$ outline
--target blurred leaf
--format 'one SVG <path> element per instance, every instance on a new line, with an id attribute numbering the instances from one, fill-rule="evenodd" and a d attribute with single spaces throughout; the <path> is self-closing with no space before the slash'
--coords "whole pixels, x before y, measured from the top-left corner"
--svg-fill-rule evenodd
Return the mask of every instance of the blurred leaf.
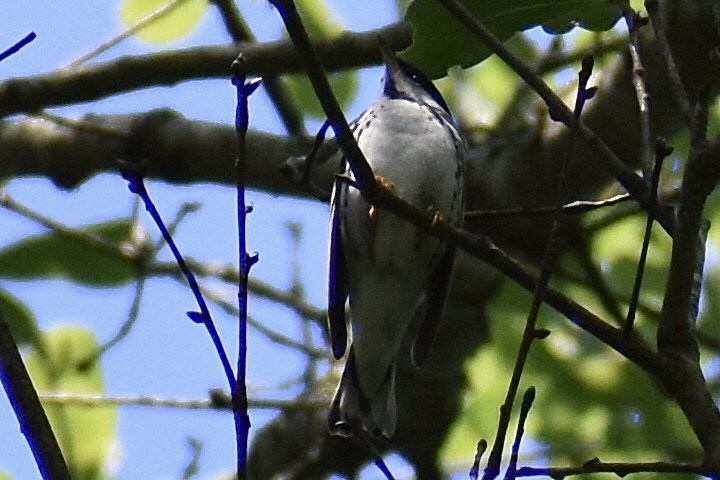
<path id="1" fill-rule="evenodd" d="M 452 107 L 452 111 L 468 125 L 494 124 L 498 116 L 502 114 L 515 95 L 517 86 L 519 82 L 517 76 L 498 57 L 490 57 L 484 62 L 469 69 L 459 72 L 459 79 L 451 75 L 436 82 L 437 87 Z"/>
<path id="2" fill-rule="evenodd" d="M 7 474 L 3 472 L 0 472 L 0 480 L 12 480 L 10 476 Z"/>
<path id="3" fill-rule="evenodd" d="M 298 0 L 295 2 L 302 19 L 303 24 L 309 33 L 310 37 L 321 38 L 331 37 L 339 34 L 343 31 L 343 27 L 333 15 L 326 2 L 319 0 Z"/>
<path id="4" fill-rule="evenodd" d="M 0 312 L 3 318 L 8 325 L 15 341 L 20 346 L 34 343 L 37 339 L 39 335 L 39 331 L 35 322 L 35 318 L 27 307 L 21 301 L 4 289 L 0 289 Z"/>
<path id="5" fill-rule="evenodd" d="M 193 30 L 197 27 L 208 9 L 209 5 L 208 0 L 185 0 L 179 5 L 173 8 L 166 14 L 136 32 L 135 36 L 150 44 L 161 44 L 179 40 L 191 34 Z M 124 0 L 120 8 L 120 17 L 124 24 L 129 27 L 151 14 L 169 4 L 171 0 Z"/>
<path id="6" fill-rule="evenodd" d="M 464 4 L 501 41 L 506 41 L 515 33 L 540 25 L 549 31 L 561 33 L 579 26 L 591 30 L 608 30 L 620 19 L 621 10 L 615 3 L 604 0 L 491 0 L 480 2 L 469 0 L 463 0 Z M 492 53 L 450 13 L 436 0 L 415 0 L 408 8 L 405 19 L 415 26 L 413 44 L 402 57 L 423 71 L 432 78 L 444 77 L 451 66 L 456 65 L 466 68 L 482 61 Z"/>
<path id="7" fill-rule="evenodd" d="M 521 392 L 531 384 L 537 387 L 537 398 L 527 420 L 526 433 L 530 445 L 551 445 L 552 449 L 525 453 L 533 459 L 539 454 L 553 464 L 580 464 L 591 457 L 611 458 L 615 461 L 647 461 L 662 458 L 677 458 L 680 451 L 687 453 L 688 445 L 696 445 L 693 434 L 679 409 L 646 373 L 588 334 L 572 326 L 569 321 L 548 308 L 543 308 L 538 327 L 551 329 L 551 336 L 533 344 L 520 387 Z M 528 309 L 530 295 L 508 281 L 489 308 L 493 341 L 482 348 L 468 364 L 468 377 L 471 383 L 464 410 L 453 427 L 443 449 L 443 459 L 470 464 L 474 446 L 480 438 L 492 439 L 495 435 L 499 412 L 509 381 Z M 533 460 L 520 458 L 523 464 L 533 464 Z"/>
<path id="8" fill-rule="evenodd" d="M 297 3 L 303 22 L 311 38 L 331 38 L 343 32 L 343 26 L 335 18 L 325 2 L 316 0 L 302 0 Z M 294 97 L 302 110 L 306 114 L 319 119 L 324 119 L 325 115 L 307 76 L 300 74 L 286 76 L 290 88 Z M 329 80 L 333 91 L 341 107 L 347 107 L 357 93 L 357 72 L 349 70 L 329 74 Z"/>
<path id="9" fill-rule="evenodd" d="M 321 119 L 325 118 L 325 115 L 310 82 L 306 75 L 288 75 L 288 84 L 294 97 L 305 114 Z M 357 89 L 357 74 L 352 71 L 343 71 L 330 74 L 328 77 L 333 91 L 341 107 L 347 107 L 356 95 Z"/>
<path id="10" fill-rule="evenodd" d="M 26 238 L 0 250 L 0 277 L 25 280 L 32 280 L 40 278 L 62 278 L 90 286 L 118 286 L 129 282 L 134 278 L 135 270 L 131 262 L 113 252 L 93 248 L 82 241 L 67 237 L 55 232 L 51 232 Z M 81 230 L 99 236 L 109 241 L 119 242 L 129 237 L 131 223 L 127 220 L 116 220 L 87 227 Z"/>
<path id="11" fill-rule="evenodd" d="M 26 362 L 29 373 L 38 392 L 87 394 L 103 392 L 103 380 L 100 364 L 96 362 L 88 366 L 84 363 L 99 347 L 92 333 L 80 326 L 70 326 L 47 332 L 42 335 L 42 351 L 34 349 L 27 355 Z M 115 407 L 92 407 L 72 405 L 67 406 L 45 405 L 47 414 L 74 479 L 83 480 L 102 479 L 102 470 L 110 447 L 115 437 L 117 414 Z"/>

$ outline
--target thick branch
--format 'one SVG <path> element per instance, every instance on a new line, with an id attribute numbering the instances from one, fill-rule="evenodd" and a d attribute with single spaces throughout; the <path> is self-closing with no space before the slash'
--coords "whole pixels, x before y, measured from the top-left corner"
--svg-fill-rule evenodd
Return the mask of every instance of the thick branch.
<path id="1" fill-rule="evenodd" d="M 302 62 L 289 39 L 261 44 L 245 44 L 195 47 L 182 50 L 166 51 L 144 55 L 121 57 L 110 61 L 84 65 L 76 69 L 64 69 L 29 77 L 10 79 L 0 83 L 0 117 L 22 112 L 34 112 L 48 107 L 90 101 L 129 91 L 156 86 L 170 86 L 188 80 L 207 78 L 230 78 L 230 64 L 241 51 L 245 60 L 245 67 L 247 75 L 275 75 L 303 70 Z M 411 39 L 410 27 L 404 24 L 394 24 L 387 27 L 360 33 L 347 32 L 331 40 L 319 41 L 315 47 L 326 69 L 338 70 L 381 63 L 381 56 L 377 43 L 377 36 L 382 33 L 393 49 L 401 50 L 409 46 Z"/>
<path id="2" fill-rule="evenodd" d="M 207 122 L 190 121 L 169 110 L 159 110 L 141 114 L 113 115 L 87 115 L 71 126 L 63 126 L 50 121 L 36 119 L 0 122 L 0 180 L 30 175 L 45 176 L 61 187 L 73 188 L 99 172 L 117 172 L 117 161 L 131 145 L 142 150 L 148 162 L 149 176 L 177 183 L 208 182 L 229 184 L 233 180 L 231 168 L 235 158 L 236 140 L 233 128 L 227 125 Z M 280 168 L 288 157 L 308 152 L 310 142 L 250 130 L 247 136 L 248 157 L 253 159 L 248 170 L 248 186 L 278 193 L 299 195 L 303 193 L 279 173 Z M 333 173 L 327 172 L 327 186 Z"/>

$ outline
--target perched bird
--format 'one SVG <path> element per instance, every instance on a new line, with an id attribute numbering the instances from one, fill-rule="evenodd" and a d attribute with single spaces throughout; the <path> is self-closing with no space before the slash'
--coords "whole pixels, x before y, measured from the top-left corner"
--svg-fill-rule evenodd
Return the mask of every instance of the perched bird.
<path id="1" fill-rule="evenodd" d="M 329 427 L 333 434 L 350 436 L 362 429 L 374 437 L 391 437 L 395 432 L 397 421 L 395 390 L 395 361 L 403 336 L 415 317 L 420 323 L 419 332 L 414 341 L 412 356 L 417 366 L 425 360 L 444 308 L 455 256 L 455 249 L 423 230 L 387 211 L 382 211 L 367 203 L 353 184 L 353 176 L 347 161 L 343 158 L 341 168 L 343 174 L 334 184 L 332 199 L 329 252 L 328 323 L 334 357 L 340 359 L 346 353 L 348 339 L 344 305 L 349 297 L 352 341 L 344 371 L 329 413 Z M 418 70 L 397 58 L 380 42 L 386 66 L 382 93 L 378 101 L 351 124 L 352 131 L 379 184 L 404 200 L 456 226 L 462 223 L 465 140 L 454 122 L 447 105 L 436 87 Z"/>

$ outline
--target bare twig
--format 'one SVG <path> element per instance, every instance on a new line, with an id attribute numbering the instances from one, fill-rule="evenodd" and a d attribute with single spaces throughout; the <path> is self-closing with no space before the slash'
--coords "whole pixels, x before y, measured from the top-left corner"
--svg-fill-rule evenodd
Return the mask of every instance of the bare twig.
<path id="1" fill-rule="evenodd" d="M 639 302 L 643 276 L 648 253 L 654 219 L 650 213 L 647 216 L 643 241 L 640 256 L 638 262 L 636 275 L 632 293 L 629 301 L 628 312 L 625 322 L 624 328 L 626 333 L 631 332 L 634 321 L 637 307 Z M 652 194 L 651 201 L 657 202 L 657 193 L 661 171 L 664 160 L 673 150 L 667 147 L 663 139 L 658 139 L 655 148 L 655 158 L 653 170 L 650 179 L 650 186 Z"/>
<path id="2" fill-rule="evenodd" d="M 302 115 L 295 101 L 280 77 L 264 76 L 263 80 L 264 88 L 275 106 L 276 110 L 288 133 L 294 136 L 303 136 L 307 134 L 305 129 Z M 256 43 L 256 39 L 248 25 L 246 24 L 233 0 L 213 0 L 221 15 L 227 31 L 235 43 L 247 42 Z"/>
<path id="3" fill-rule="evenodd" d="M 197 303 L 199 311 L 191 311 L 187 312 L 188 317 L 193 321 L 204 326 L 209 335 L 220 361 L 234 400 L 238 398 L 238 384 L 227 354 L 197 281 L 194 275 L 186 263 L 163 221 L 144 184 L 145 165 L 142 163 L 142 159 L 131 157 L 133 152 L 129 152 L 130 159 L 121 162 L 122 175 L 128 182 L 130 191 L 139 196 L 148 212 L 156 224 L 184 275 L 189 285 Z M 234 407 L 233 412 L 236 414 L 238 410 Z M 234 415 L 236 419 L 237 426 L 237 415 Z"/>
<path id="4" fill-rule="evenodd" d="M 595 458 L 578 467 L 553 467 L 545 468 L 523 467 L 518 470 L 517 477 L 528 477 L 539 476 L 550 477 L 554 479 L 563 479 L 569 476 L 593 473 L 615 473 L 618 477 L 623 478 L 632 473 L 654 473 L 694 474 L 710 476 L 712 472 L 700 465 L 678 463 L 664 462 L 630 463 L 611 463 L 603 462 Z"/>
<path id="5" fill-rule="evenodd" d="M 657 0 L 645 0 L 645 7 L 655 33 L 656 41 L 659 50 L 665 64 L 666 70 L 672 91 L 672 95 L 676 100 L 685 119 L 688 126 L 691 125 L 692 108 L 687 92 L 682 84 L 675 60 L 670 47 L 662 18 L 659 11 Z"/>
<path id="6" fill-rule="evenodd" d="M 644 79 L 645 71 L 640 55 L 640 51 L 639 34 L 640 28 L 647 24 L 647 19 L 641 17 L 639 13 L 634 11 L 628 6 L 622 9 L 629 33 L 629 49 L 633 67 L 632 76 L 632 81 L 636 94 L 639 110 L 640 136 L 640 157 L 643 174 L 643 177 L 649 186 L 653 168 L 652 142 L 650 126 L 650 112 L 648 102 L 648 95 Z"/>
<path id="7" fill-rule="evenodd" d="M 71 476 L 43 408 L 38 399 L 38 395 L 33 385 L 8 326 L 3 317 L 0 315 L 0 382 L 3 386 L 18 420 L 22 432 L 25 436 L 44 480 L 70 480 Z"/>
<path id="8" fill-rule="evenodd" d="M 247 411 L 247 396 L 246 373 L 247 354 L 248 278 L 252 267 L 258 260 L 258 254 L 250 255 L 247 251 L 247 215 L 252 212 L 252 208 L 246 204 L 245 192 L 246 186 L 246 135 L 249 123 L 248 99 L 260 85 L 260 79 L 246 81 L 246 75 L 243 69 L 241 55 L 232 63 L 233 77 L 233 84 L 236 88 L 237 102 L 234 124 L 237 132 L 238 154 L 235 164 L 236 170 L 236 209 L 238 232 L 238 267 L 240 274 L 238 278 L 238 350 L 236 380 L 236 390 L 233 390 L 234 417 L 236 429 L 237 451 L 237 474 L 239 479 L 247 478 L 247 455 L 250 421 Z"/>
<path id="9" fill-rule="evenodd" d="M 496 478 L 500 470 L 500 464 L 502 457 L 505 439 L 510 420 L 512 409 L 522 375 L 532 343 L 537 337 L 537 320 L 555 263 L 555 258 L 560 249 L 557 243 L 557 237 L 564 197 L 565 185 L 568 179 L 568 166 L 574 152 L 577 128 L 572 128 L 567 153 L 562 165 L 556 196 L 556 203 L 557 207 L 552 219 L 551 228 L 541 264 L 539 277 L 533 291 L 533 299 L 527 317 L 526 322 L 506 396 L 500 408 L 500 417 L 495 438 L 482 479 L 490 480 Z M 573 117 L 573 126 L 578 125 L 585 102 L 594 96 L 595 89 L 587 87 L 594 63 L 592 56 L 586 56 L 582 63 L 582 67 L 578 75 L 578 86 Z"/>
<path id="10" fill-rule="evenodd" d="M 629 194 L 619 194 L 607 199 L 596 201 L 574 201 L 561 206 L 560 209 L 556 207 L 522 208 L 495 210 L 489 210 L 469 211 L 464 214 L 465 221 L 494 217 L 532 216 L 551 215 L 559 210 L 561 214 L 572 215 L 586 213 L 598 209 L 605 208 L 633 200 Z"/>
<path id="11" fill-rule="evenodd" d="M 517 466 L 521 441 L 524 434 L 525 424 L 530 410 L 535 399 L 536 392 L 535 387 L 531 386 L 526 390 L 524 394 L 518 421 L 516 436 L 512 448 L 510 461 L 505 476 L 505 480 L 514 480 L 517 476 Z"/>
<path id="12" fill-rule="evenodd" d="M 121 33 L 96 47 L 91 51 L 85 54 L 73 61 L 63 68 L 72 69 L 77 68 L 88 61 L 122 42 L 124 40 L 130 37 L 145 27 L 167 15 L 187 0 L 171 0 L 166 4 L 139 20 Z"/>
<path id="13" fill-rule="evenodd" d="M 483 456 L 487 449 L 488 445 L 486 439 L 481 439 L 477 444 L 476 448 L 476 452 L 474 457 L 473 464 L 469 472 L 469 478 L 472 480 L 476 480 L 479 478 L 480 464 Z"/>
<path id="14" fill-rule="evenodd" d="M 8 48 L 0 52 L 0 62 L 4 60 L 14 54 L 18 52 L 24 47 L 33 41 L 37 36 L 34 32 L 30 32 L 24 37 L 12 45 Z"/>
<path id="15" fill-rule="evenodd" d="M 248 288 L 254 295 L 280 303 L 294 311 L 300 316 L 310 318 L 320 324 L 324 323 L 326 314 L 325 310 L 316 307 L 294 296 L 291 291 L 281 290 L 270 284 L 252 277 L 248 281 Z M 186 260 L 191 269 L 198 275 L 202 277 L 213 277 L 228 283 L 236 284 L 239 276 L 238 270 L 231 266 L 208 265 L 189 257 Z M 170 262 L 154 262 L 146 268 L 149 275 L 166 275 L 178 278 L 181 273 L 175 264 Z"/>
<path id="16" fill-rule="evenodd" d="M 232 407 L 230 396 L 214 394 L 205 399 L 186 400 L 176 399 L 166 399 L 153 396 L 142 395 L 138 396 L 121 396 L 90 394 L 49 393 L 39 394 L 41 403 L 52 405 L 75 405 L 89 407 L 118 406 L 122 407 L 133 406 L 196 410 L 205 410 L 214 409 L 231 411 Z M 248 399 L 248 407 L 255 409 L 280 410 L 305 410 L 327 408 L 327 401 L 312 401 L 257 399 Z"/>

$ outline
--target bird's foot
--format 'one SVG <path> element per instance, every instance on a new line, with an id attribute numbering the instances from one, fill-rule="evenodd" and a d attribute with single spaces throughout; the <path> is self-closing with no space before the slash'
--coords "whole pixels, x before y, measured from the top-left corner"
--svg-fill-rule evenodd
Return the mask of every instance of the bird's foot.
<path id="1" fill-rule="evenodd" d="M 431 206 L 427 208 L 428 213 L 432 214 L 433 216 L 429 229 L 427 229 L 431 231 L 436 228 L 436 226 L 445 220 L 444 214 L 440 211 Z M 428 231 L 419 227 L 416 231 L 416 242 L 415 240 L 416 249 L 426 239 L 428 235 Z"/>
<path id="2" fill-rule="evenodd" d="M 435 209 L 435 208 L 431 206 L 427 208 L 428 212 L 429 213 L 433 215 L 433 217 L 430 226 L 431 230 L 432 229 L 436 228 L 438 224 L 444 221 L 445 221 L 445 217 L 443 213 L 439 210 Z"/>

